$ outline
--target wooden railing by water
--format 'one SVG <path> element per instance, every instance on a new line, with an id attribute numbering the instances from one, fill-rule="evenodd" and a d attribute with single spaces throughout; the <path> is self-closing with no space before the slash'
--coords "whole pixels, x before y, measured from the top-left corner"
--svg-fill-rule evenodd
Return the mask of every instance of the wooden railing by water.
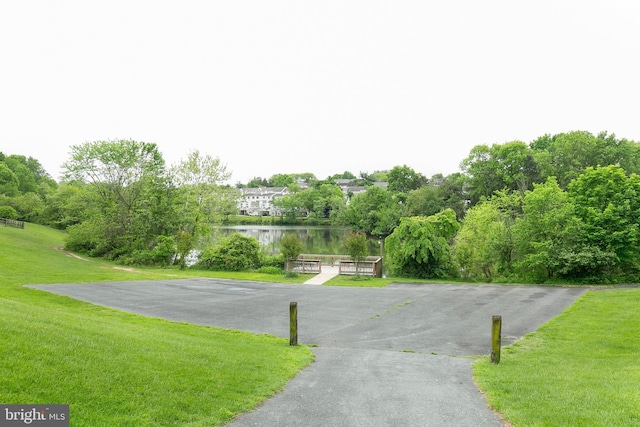
<path id="1" fill-rule="evenodd" d="M 315 259 L 301 259 L 299 258 L 296 260 L 287 261 L 286 266 L 286 271 L 293 271 L 299 273 L 306 273 L 317 274 L 321 273 L 322 269 L 322 264 L 321 260 Z"/>
<path id="2" fill-rule="evenodd" d="M 382 277 L 382 257 L 367 257 L 370 258 L 376 258 L 357 262 L 350 260 L 341 260 L 339 264 L 339 274 L 350 275 L 358 275 L 378 277 Z"/>
<path id="3" fill-rule="evenodd" d="M 306 262 L 320 263 L 323 265 L 339 265 L 339 274 L 352 275 L 363 275 L 377 277 L 382 277 L 383 270 L 382 265 L 382 257 L 376 256 L 371 256 L 365 257 L 362 261 L 358 261 L 357 266 L 355 261 L 348 255 L 307 254 L 300 254 L 295 263 Z M 299 267 L 295 271 L 300 272 Z"/>
<path id="4" fill-rule="evenodd" d="M 7 226 L 17 228 L 24 229 L 24 221 L 21 221 L 12 219 L 4 218 L 0 218 L 0 224 L 4 225 L 5 227 Z"/>

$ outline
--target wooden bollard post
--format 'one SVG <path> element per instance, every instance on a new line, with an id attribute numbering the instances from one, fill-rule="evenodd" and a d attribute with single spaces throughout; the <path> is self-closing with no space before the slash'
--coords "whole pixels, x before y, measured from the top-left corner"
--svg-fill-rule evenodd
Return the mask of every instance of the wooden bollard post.
<path id="1" fill-rule="evenodd" d="M 502 317 L 498 315 L 494 315 L 492 318 L 492 322 L 491 357 L 491 363 L 497 364 L 500 362 L 501 344 L 501 335 Z"/>
<path id="2" fill-rule="evenodd" d="M 297 302 L 290 302 L 290 346 L 296 346 L 298 342 L 298 337 L 297 314 Z"/>

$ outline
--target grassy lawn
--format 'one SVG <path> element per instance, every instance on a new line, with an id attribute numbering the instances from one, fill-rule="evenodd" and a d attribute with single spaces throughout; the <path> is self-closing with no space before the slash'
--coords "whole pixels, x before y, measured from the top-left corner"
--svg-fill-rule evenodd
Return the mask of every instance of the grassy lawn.
<path id="1" fill-rule="evenodd" d="M 492 365 L 486 357 L 474 364 L 474 377 L 492 407 L 498 411 L 514 426 L 640 426 L 640 289 L 618 289 L 590 291 L 561 315 L 511 346 L 503 348 L 500 365 Z"/>
<path id="2" fill-rule="evenodd" d="M 80 259 L 59 249 L 63 243 L 62 232 L 28 223 L 24 231 L 0 226 L 0 403 L 70 403 L 72 426 L 219 426 L 278 392 L 300 370 L 313 361 L 313 355 L 306 346 L 290 347 L 286 339 L 167 321 L 130 314 L 19 286 L 23 284 L 96 282 L 100 281 L 145 280 L 203 276 L 274 282 L 302 283 L 310 277 L 302 274 L 292 279 L 279 275 L 164 269 L 129 269 L 98 259 Z M 640 289 L 610 289 L 589 292 L 561 315 L 509 347 L 504 347 L 500 365 L 492 365 L 485 356 L 474 363 L 474 377 L 491 406 L 515 426 L 640 426 Z M 382 287 L 394 282 L 410 282 L 403 278 L 358 278 L 338 276 L 325 285 Z"/>
<path id="3" fill-rule="evenodd" d="M 95 259 L 85 260 L 74 257 L 58 249 L 63 243 L 62 232 L 30 224 L 23 230 L 0 226 L 0 403 L 32 404 L 70 403 L 71 426 L 205 426 L 220 425 L 255 406 L 283 388 L 287 381 L 314 359 L 307 346 L 290 347 L 287 339 L 166 321 L 129 314 L 22 287 L 21 284 L 76 283 L 116 280 L 165 279 L 172 277 L 215 276 L 215 273 L 164 269 L 123 269 L 111 263 Z M 236 278 L 267 281 L 285 281 L 283 276 L 248 274 Z M 303 282 L 306 277 L 297 277 L 292 282 Z"/>

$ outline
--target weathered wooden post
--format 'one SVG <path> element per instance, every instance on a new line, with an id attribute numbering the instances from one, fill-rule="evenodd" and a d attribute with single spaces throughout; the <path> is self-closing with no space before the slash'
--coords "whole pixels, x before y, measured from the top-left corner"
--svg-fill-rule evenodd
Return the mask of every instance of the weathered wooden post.
<path id="1" fill-rule="evenodd" d="M 297 302 L 290 302 L 290 346 L 297 346 L 298 337 L 297 314 Z"/>
<path id="2" fill-rule="evenodd" d="M 492 322 L 491 357 L 491 363 L 497 364 L 500 362 L 501 344 L 501 335 L 502 317 L 498 315 L 494 315 L 492 318 Z"/>

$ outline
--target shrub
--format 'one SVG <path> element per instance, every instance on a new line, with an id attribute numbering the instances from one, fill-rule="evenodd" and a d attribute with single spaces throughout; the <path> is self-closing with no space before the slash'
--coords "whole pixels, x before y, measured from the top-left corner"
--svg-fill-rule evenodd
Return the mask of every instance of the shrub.
<path id="1" fill-rule="evenodd" d="M 65 240 L 65 249 L 72 251 L 88 253 L 93 252 L 98 245 L 98 240 L 94 225 L 91 220 L 68 227 L 68 234 Z"/>
<path id="2" fill-rule="evenodd" d="M 218 245 L 212 248 L 206 250 L 201 254 L 198 266 L 205 269 L 225 271 L 240 271 L 258 267 L 260 263 L 260 246 L 258 240 L 252 237 L 246 237 L 239 233 L 235 233 L 227 237 L 222 239 Z"/>
<path id="3" fill-rule="evenodd" d="M 302 244 L 300 240 L 296 234 L 292 233 L 286 233 L 283 237 L 281 241 L 281 246 L 280 250 L 285 260 L 295 260 L 303 250 Z"/>
<path id="4" fill-rule="evenodd" d="M 124 257 L 123 262 L 130 265 L 137 265 L 154 266 L 152 265 L 166 266 L 170 265 L 175 255 L 176 249 L 175 239 L 167 236 L 159 236 L 156 245 L 150 250 L 136 250 L 129 256 Z"/>
<path id="5" fill-rule="evenodd" d="M 18 215 L 18 214 L 14 208 L 10 206 L 0 206 L 0 218 L 15 219 L 17 219 Z"/>
<path id="6" fill-rule="evenodd" d="M 262 254 L 260 264 L 263 267 L 274 267 L 284 269 L 284 256 L 281 254 Z"/>
<path id="7" fill-rule="evenodd" d="M 264 266 L 266 267 L 261 267 L 257 270 L 260 274 L 261 273 L 276 275 L 283 274 L 284 272 L 285 271 L 281 268 L 272 266 Z"/>

